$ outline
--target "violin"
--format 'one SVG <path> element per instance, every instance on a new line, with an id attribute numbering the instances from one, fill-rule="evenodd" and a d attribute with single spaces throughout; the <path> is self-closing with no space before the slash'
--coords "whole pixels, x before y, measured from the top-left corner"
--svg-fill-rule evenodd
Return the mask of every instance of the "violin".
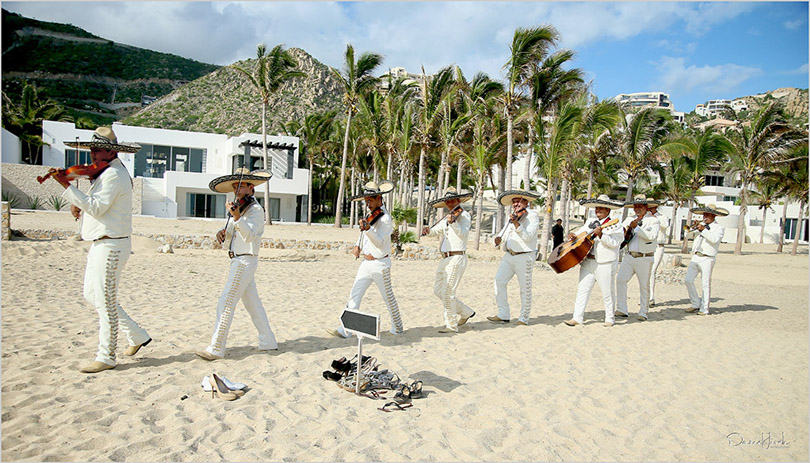
<path id="1" fill-rule="evenodd" d="M 463 210 L 460 206 L 456 206 L 456 208 L 451 211 L 447 216 L 447 222 L 448 224 L 452 224 L 456 222 L 456 221 L 460 216 L 463 212 Z"/>
<path id="2" fill-rule="evenodd" d="M 96 178 L 109 166 L 109 162 L 105 161 L 100 161 L 96 163 L 87 165 L 76 165 L 63 169 L 52 168 L 46 175 L 37 177 L 37 181 L 42 184 L 49 178 L 56 174 L 61 174 L 69 181 L 80 178 L 86 178 L 93 180 Z"/>
<path id="3" fill-rule="evenodd" d="M 625 231 L 623 242 L 620 245 L 620 249 L 623 249 L 631 241 L 635 234 L 634 230 L 636 226 L 640 226 L 642 222 L 641 218 L 637 218 L 628 225 L 628 227 Z"/>
<path id="4" fill-rule="evenodd" d="M 381 207 L 379 207 L 368 214 L 365 218 L 360 221 L 360 227 L 361 231 L 366 231 L 370 229 L 371 225 L 373 225 L 380 217 L 384 215 L 384 213 Z"/>
<path id="5" fill-rule="evenodd" d="M 246 195 L 241 198 L 237 199 L 230 208 L 230 211 L 234 211 L 239 210 L 240 214 L 244 212 L 245 209 L 255 201 L 254 196 Z M 228 212 L 229 216 L 232 216 L 231 212 Z"/>
<path id="6" fill-rule="evenodd" d="M 520 222 L 521 219 L 528 213 L 526 207 L 525 207 L 513 212 L 510 217 L 510 221 L 517 222 L 515 223 Z"/>

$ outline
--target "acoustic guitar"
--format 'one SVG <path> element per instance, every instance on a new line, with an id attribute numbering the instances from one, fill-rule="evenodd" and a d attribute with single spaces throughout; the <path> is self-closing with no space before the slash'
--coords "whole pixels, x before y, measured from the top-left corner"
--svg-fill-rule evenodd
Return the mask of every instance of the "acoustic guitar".
<path id="1" fill-rule="evenodd" d="M 558 274 L 564 272 L 582 262 L 593 247 L 594 239 L 594 232 L 583 232 L 576 237 L 573 241 L 567 240 L 553 249 L 548 259 L 548 263 Z M 613 219 L 600 227 L 603 229 L 610 227 L 619 223 L 619 219 Z"/>

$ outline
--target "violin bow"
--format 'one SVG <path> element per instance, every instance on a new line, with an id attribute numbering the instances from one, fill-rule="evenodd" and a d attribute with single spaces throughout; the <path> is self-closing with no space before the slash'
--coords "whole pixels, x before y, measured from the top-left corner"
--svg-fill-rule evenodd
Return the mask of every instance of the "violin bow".
<path id="1" fill-rule="evenodd" d="M 226 220 L 226 224 L 224 228 L 227 234 L 227 227 L 232 216 L 231 212 L 229 210 Z M 238 191 L 241 186 L 244 174 L 244 171 L 242 171 L 239 178 L 238 185 L 236 191 Z M 229 244 L 229 251 L 232 246 L 234 235 L 232 234 L 231 240 Z"/>

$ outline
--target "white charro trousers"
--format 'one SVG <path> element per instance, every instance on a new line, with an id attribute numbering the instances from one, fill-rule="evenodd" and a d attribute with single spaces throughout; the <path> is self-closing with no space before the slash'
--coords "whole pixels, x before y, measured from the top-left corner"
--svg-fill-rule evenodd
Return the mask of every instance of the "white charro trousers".
<path id="1" fill-rule="evenodd" d="M 617 274 L 616 283 L 617 306 L 616 311 L 628 314 L 627 291 L 627 285 L 632 276 L 636 275 L 639 283 L 640 299 L 640 308 L 638 314 L 647 318 L 648 311 L 649 295 L 649 283 L 650 275 L 653 263 L 653 257 L 633 257 L 627 252 L 624 256 Z"/>
<path id="2" fill-rule="evenodd" d="M 605 322 L 614 323 L 615 297 L 615 282 L 618 266 L 618 261 L 597 264 L 596 260 L 585 258 L 580 265 L 579 281 L 577 289 L 573 319 L 581 324 L 584 324 L 584 313 L 595 282 L 598 282 L 602 295 L 605 312 Z"/>
<path id="3" fill-rule="evenodd" d="M 467 254 L 443 258 L 440 262 L 436 273 L 434 285 L 434 294 L 442 301 L 444 308 L 444 320 L 446 328 L 456 331 L 458 331 L 458 319 L 461 317 L 469 317 L 475 312 L 456 297 L 456 293 L 461 279 L 466 269 L 467 263 Z"/>
<path id="4" fill-rule="evenodd" d="M 709 314 L 709 307 L 711 291 L 711 276 L 717 257 L 699 256 L 693 254 L 685 276 L 685 281 L 692 308 L 699 308 L 701 313 Z M 694 282 L 699 271 L 702 275 L 702 284 L 703 298 L 699 296 Z"/>
<path id="5" fill-rule="evenodd" d="M 507 285 L 511 278 L 516 275 L 520 286 L 521 304 L 521 311 L 518 320 L 528 324 L 531 309 L 532 299 L 532 274 L 534 266 L 535 255 L 534 251 L 522 254 L 514 255 L 506 253 L 502 258 L 498 269 L 495 276 L 494 288 L 495 292 L 496 303 L 498 307 L 498 317 L 504 320 L 510 320 L 510 310 L 507 293 Z"/>
<path id="6" fill-rule="evenodd" d="M 649 290 L 649 297 L 650 301 L 655 301 L 655 295 L 654 291 L 655 285 L 655 274 L 662 260 L 664 252 L 664 246 L 658 245 L 656 248 L 655 253 L 653 257 L 653 265 L 651 270 Z"/>
<path id="7" fill-rule="evenodd" d="M 227 336 L 232 322 L 237 303 L 241 300 L 258 332 L 258 349 L 263 350 L 278 349 L 277 341 L 269 324 L 265 309 L 259 297 L 254 277 L 258 264 L 258 256 L 238 256 L 231 259 L 228 280 L 218 300 L 215 328 L 210 345 L 206 348 L 207 352 L 217 356 L 224 357 L 226 349 Z"/>
<path id="8" fill-rule="evenodd" d="M 122 271 L 129 258 L 131 250 L 131 238 L 123 239 L 107 239 L 93 242 L 88 253 L 84 284 L 84 298 L 97 309 L 99 320 L 99 342 L 97 354 L 95 360 L 110 365 L 115 365 L 118 331 L 119 326 L 127 338 L 128 344 L 132 346 L 140 344 L 150 339 L 148 333 L 129 317 L 118 301 L 118 290 Z"/>
<path id="9" fill-rule="evenodd" d="M 372 282 L 376 284 L 387 307 L 389 312 L 391 325 L 390 332 L 393 334 L 402 334 L 404 331 L 403 324 L 396 299 L 393 292 L 390 273 L 391 265 L 390 256 L 382 259 L 368 260 L 364 259 L 358 269 L 346 308 L 354 310 L 359 310 L 364 295 L 366 291 L 370 286 Z M 342 334 L 348 336 L 342 329 L 337 330 Z"/>

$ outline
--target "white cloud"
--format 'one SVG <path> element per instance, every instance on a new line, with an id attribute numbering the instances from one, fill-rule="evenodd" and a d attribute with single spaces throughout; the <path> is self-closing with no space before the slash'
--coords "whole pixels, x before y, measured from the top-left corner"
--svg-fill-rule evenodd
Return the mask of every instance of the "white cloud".
<path id="1" fill-rule="evenodd" d="M 690 93 L 695 90 L 703 92 L 727 94 L 732 91 L 746 81 L 761 74 L 762 70 L 758 68 L 743 66 L 735 64 L 707 65 L 703 66 L 687 65 L 684 58 L 663 57 L 659 62 L 655 63 L 660 76 L 657 83 L 661 88 L 666 88 L 671 93 Z"/>
<path id="2" fill-rule="evenodd" d="M 798 19 L 791 21 L 786 21 L 783 23 L 785 28 L 789 30 L 795 30 L 799 28 L 803 25 L 805 24 L 805 22 L 804 18 L 798 18 Z"/>
<path id="3" fill-rule="evenodd" d="M 810 73 L 810 68 L 808 67 L 808 63 L 806 63 L 802 65 L 795 69 L 784 72 L 784 74 L 795 75 L 807 75 L 809 71 Z"/>

